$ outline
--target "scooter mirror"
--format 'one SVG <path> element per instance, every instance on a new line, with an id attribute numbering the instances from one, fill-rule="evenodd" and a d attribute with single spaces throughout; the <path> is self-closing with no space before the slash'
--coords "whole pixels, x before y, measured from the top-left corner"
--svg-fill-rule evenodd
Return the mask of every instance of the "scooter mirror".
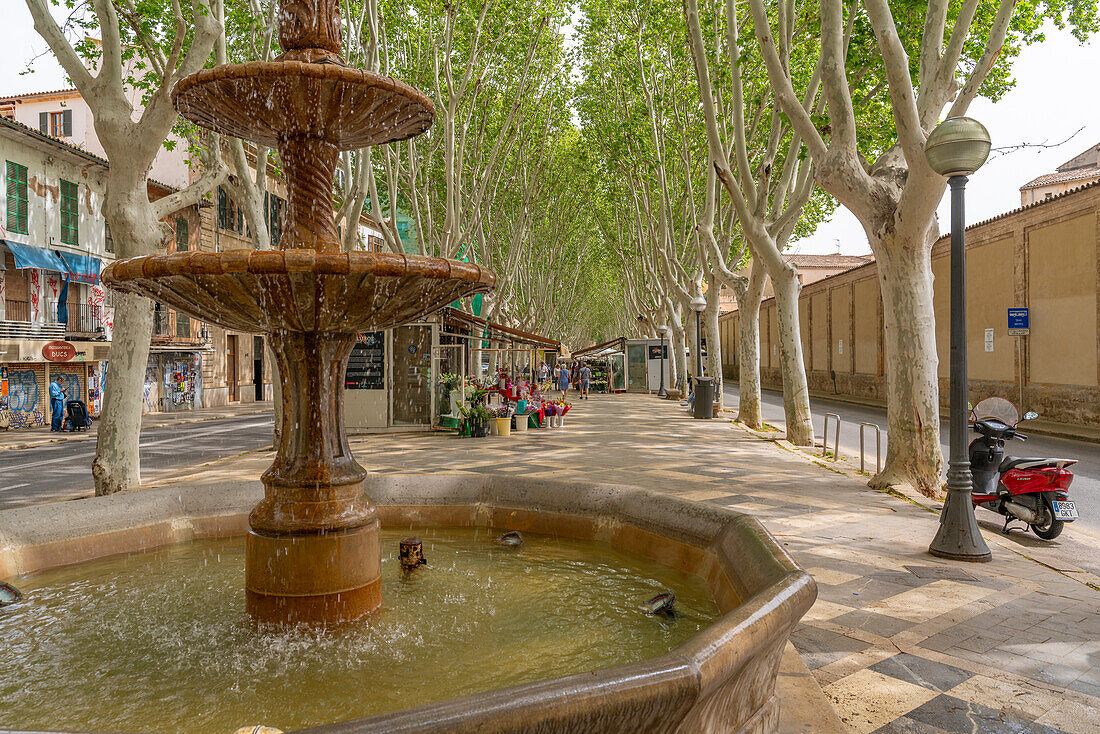
<path id="1" fill-rule="evenodd" d="M 1033 420 L 1039 417 L 1038 413 L 1033 411 L 1029 411 L 1024 414 L 1023 420 Z"/>

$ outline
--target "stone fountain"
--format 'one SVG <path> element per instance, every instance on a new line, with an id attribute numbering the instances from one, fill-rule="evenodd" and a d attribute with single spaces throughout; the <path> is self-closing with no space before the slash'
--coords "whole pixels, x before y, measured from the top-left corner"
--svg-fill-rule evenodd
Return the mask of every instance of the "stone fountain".
<path id="1" fill-rule="evenodd" d="M 278 149 L 288 191 L 287 217 L 280 250 L 156 255 L 119 260 L 104 271 L 103 280 L 111 288 L 156 299 L 196 318 L 233 330 L 266 333 L 283 381 L 281 424 L 274 463 L 262 478 L 266 497 L 250 512 L 246 567 L 247 607 L 253 618 L 261 622 L 327 624 L 358 618 L 381 603 L 379 525 L 375 507 L 362 489 L 366 473 L 349 452 L 343 418 L 343 383 L 346 364 L 359 331 L 386 329 L 415 319 L 461 297 L 491 289 L 495 275 L 471 263 L 390 253 L 342 252 L 331 199 L 333 174 L 340 151 L 403 140 L 426 132 L 434 118 L 434 106 L 424 94 L 396 80 L 346 66 L 341 56 L 339 0 L 282 0 L 278 39 L 285 52 L 274 61 L 219 65 L 182 79 L 173 90 L 172 101 L 183 116 L 210 130 Z"/>

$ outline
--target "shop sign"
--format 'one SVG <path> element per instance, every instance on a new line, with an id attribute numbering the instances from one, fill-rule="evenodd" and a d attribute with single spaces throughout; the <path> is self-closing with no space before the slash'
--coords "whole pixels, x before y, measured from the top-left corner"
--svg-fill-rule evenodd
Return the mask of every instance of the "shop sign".
<path id="1" fill-rule="evenodd" d="M 42 356 L 47 360 L 53 362 L 67 362 L 72 360 L 76 355 L 76 348 L 70 343 L 63 341 L 53 341 L 44 345 L 42 349 Z"/>

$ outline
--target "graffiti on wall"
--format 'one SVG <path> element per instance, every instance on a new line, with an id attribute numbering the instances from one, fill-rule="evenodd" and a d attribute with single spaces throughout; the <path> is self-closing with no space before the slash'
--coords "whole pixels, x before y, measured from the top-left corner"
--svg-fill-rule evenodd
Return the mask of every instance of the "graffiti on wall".
<path id="1" fill-rule="evenodd" d="M 42 284 L 40 270 L 32 268 L 28 270 L 29 274 L 29 285 L 28 298 L 30 305 L 30 318 L 32 322 L 37 323 L 40 315 L 42 294 Z"/>
<path id="2" fill-rule="evenodd" d="M 158 412 L 157 373 L 158 371 L 156 363 L 151 363 L 147 366 L 143 388 L 143 413 Z"/>
<path id="3" fill-rule="evenodd" d="M 88 304 L 92 307 L 98 321 L 98 325 L 103 328 L 105 337 L 108 341 L 112 338 L 113 326 L 113 308 L 109 308 L 106 303 L 106 295 L 102 284 L 97 282 L 88 289 Z"/>
<path id="4" fill-rule="evenodd" d="M 46 420 L 39 403 L 39 389 L 35 370 L 9 370 L 8 375 L 9 388 L 7 417 L 11 428 L 24 428 L 45 425 Z"/>

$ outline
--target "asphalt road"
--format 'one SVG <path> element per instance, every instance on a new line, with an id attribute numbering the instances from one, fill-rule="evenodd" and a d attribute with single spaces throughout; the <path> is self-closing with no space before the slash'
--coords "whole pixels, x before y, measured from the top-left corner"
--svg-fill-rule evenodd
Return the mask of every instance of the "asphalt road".
<path id="1" fill-rule="evenodd" d="M 213 460 L 271 446 L 274 419 L 268 415 L 242 416 L 142 431 L 140 447 L 143 479 L 149 480 L 194 468 Z M 95 454 L 95 439 L 78 439 L 23 449 L 0 450 L 0 510 L 27 505 L 82 497 L 92 493 L 91 462 Z"/>
<path id="2" fill-rule="evenodd" d="M 1030 435 L 1026 442 L 1015 440 L 1005 443 L 1006 455 L 1077 459 L 1078 463 L 1072 467 L 1074 478 L 1070 491 L 1081 517 L 1067 526 L 1061 537 L 1054 543 L 1062 543 L 1067 560 L 1100 575 L 1100 562 L 1091 546 L 1080 547 L 1071 541 L 1076 534 L 1086 534 L 1100 540 L 1100 445 L 1066 439 Z M 886 441 L 886 414 L 884 409 L 814 398 L 811 402 L 816 440 L 821 441 L 825 413 L 835 413 L 841 417 L 839 453 L 859 466 L 859 424 L 864 422 L 877 424 L 882 430 L 882 453 L 885 461 Z M 783 430 L 785 425 L 781 393 L 765 390 L 762 394 L 763 421 Z M 984 529 L 999 531 L 1003 526 L 1003 516 L 978 508 L 976 516 Z M 1044 544 L 1033 533 L 1014 530 L 1008 536 L 1024 547 Z M 867 442 L 866 459 L 869 470 L 874 471 L 873 430 L 864 434 Z M 737 385 L 725 383 L 727 407 L 737 408 Z M 946 461 L 948 453 L 948 422 L 941 423 L 941 446 Z M 833 434 L 830 426 L 829 446 L 833 445 Z M 1028 435 L 1025 422 L 1020 429 Z M 977 434 L 968 435 L 968 443 Z"/>

